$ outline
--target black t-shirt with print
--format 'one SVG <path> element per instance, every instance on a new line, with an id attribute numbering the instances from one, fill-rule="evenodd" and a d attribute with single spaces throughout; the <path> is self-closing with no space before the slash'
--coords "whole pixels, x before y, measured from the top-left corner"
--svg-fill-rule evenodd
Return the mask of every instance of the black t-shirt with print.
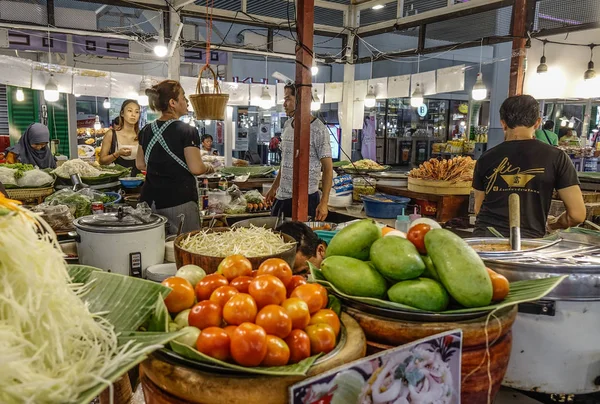
<path id="1" fill-rule="evenodd" d="M 146 202 L 151 206 L 154 201 L 157 209 L 162 209 L 177 206 L 191 201 L 198 202 L 197 179 L 166 152 L 159 142 L 156 142 L 151 151 L 148 159 L 146 179 L 141 194 L 140 200 Z M 184 148 L 189 147 L 200 147 L 200 137 L 197 129 L 181 121 L 175 121 L 170 124 L 162 134 L 168 147 L 179 159 L 185 163 Z M 151 124 L 147 124 L 139 133 L 139 143 L 146 157 L 148 145 L 152 136 Z M 160 129 L 165 121 L 156 121 Z"/>
<path id="2" fill-rule="evenodd" d="M 565 152 L 556 147 L 534 140 L 525 140 L 504 142 L 484 153 L 475 166 L 473 188 L 485 192 L 485 199 L 476 221 L 475 236 L 489 235 L 486 228 L 493 227 L 505 236 L 509 237 L 509 217 L 508 202 L 510 194 L 517 193 L 520 197 L 521 235 L 525 238 L 539 238 L 545 235 L 547 218 L 551 203 L 553 191 L 579 184 L 577 173 L 570 159 Z"/>

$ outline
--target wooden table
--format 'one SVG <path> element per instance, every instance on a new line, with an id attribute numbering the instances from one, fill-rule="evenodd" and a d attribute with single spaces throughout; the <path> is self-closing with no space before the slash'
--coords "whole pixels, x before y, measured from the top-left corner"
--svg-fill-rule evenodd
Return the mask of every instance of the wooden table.
<path id="1" fill-rule="evenodd" d="M 440 223 L 444 223 L 454 218 L 468 216 L 469 199 L 469 195 L 439 195 L 420 193 L 411 191 L 404 187 L 383 186 L 377 185 L 377 191 L 391 195 L 406 197 L 416 200 L 425 200 L 436 204 L 437 210 L 435 220 Z"/>
<path id="2" fill-rule="evenodd" d="M 238 186 L 240 190 L 246 191 L 247 190 L 258 189 L 262 194 L 262 188 L 265 183 L 270 185 L 274 182 L 275 178 L 250 178 L 243 182 L 237 182 L 233 181 L 232 183 Z"/>

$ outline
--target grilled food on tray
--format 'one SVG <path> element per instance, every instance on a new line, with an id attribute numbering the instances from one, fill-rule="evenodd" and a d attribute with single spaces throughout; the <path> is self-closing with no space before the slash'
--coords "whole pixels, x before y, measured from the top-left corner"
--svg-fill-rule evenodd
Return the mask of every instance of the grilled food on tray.
<path id="1" fill-rule="evenodd" d="M 442 160 L 432 159 L 423 163 L 419 167 L 414 169 L 409 172 L 409 177 L 414 178 L 428 180 L 448 181 L 452 182 L 471 181 L 473 180 L 473 173 L 475 165 L 475 161 L 470 157 L 456 157 L 449 160 Z"/>

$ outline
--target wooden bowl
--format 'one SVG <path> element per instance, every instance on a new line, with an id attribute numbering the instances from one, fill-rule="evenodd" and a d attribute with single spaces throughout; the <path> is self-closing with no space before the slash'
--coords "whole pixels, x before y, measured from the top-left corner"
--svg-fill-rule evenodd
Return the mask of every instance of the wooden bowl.
<path id="1" fill-rule="evenodd" d="M 208 274 L 216 272 L 220 263 L 225 257 L 207 256 L 194 253 L 182 249 L 179 245 L 184 238 L 199 233 L 199 231 L 195 231 L 183 234 L 175 239 L 174 246 L 176 265 L 178 269 L 185 265 L 191 264 L 199 266 Z M 261 263 L 270 258 L 280 258 L 286 261 L 293 269 L 296 253 L 296 241 L 291 237 L 286 234 L 275 232 L 283 237 L 284 241 L 295 243 L 289 249 L 281 253 L 272 255 L 248 258 L 252 265 L 253 269 L 258 269 Z M 230 228 L 215 228 L 209 231 L 216 232 L 221 232 L 230 231 Z"/>

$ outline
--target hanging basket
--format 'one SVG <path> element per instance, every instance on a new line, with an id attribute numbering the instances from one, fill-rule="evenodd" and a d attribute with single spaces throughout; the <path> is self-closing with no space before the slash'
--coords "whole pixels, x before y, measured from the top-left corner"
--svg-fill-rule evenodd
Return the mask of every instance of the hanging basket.
<path id="1" fill-rule="evenodd" d="M 201 70 L 199 74 L 196 91 L 197 93 L 189 96 L 190 101 L 194 109 L 196 115 L 196 119 L 201 120 L 225 120 L 227 102 L 229 98 L 229 94 L 222 94 L 220 89 L 219 82 L 215 73 L 209 65 L 205 65 Z M 205 91 L 202 87 L 202 73 L 207 69 L 212 75 L 214 85 L 213 89 L 213 93 L 205 93 Z"/>

